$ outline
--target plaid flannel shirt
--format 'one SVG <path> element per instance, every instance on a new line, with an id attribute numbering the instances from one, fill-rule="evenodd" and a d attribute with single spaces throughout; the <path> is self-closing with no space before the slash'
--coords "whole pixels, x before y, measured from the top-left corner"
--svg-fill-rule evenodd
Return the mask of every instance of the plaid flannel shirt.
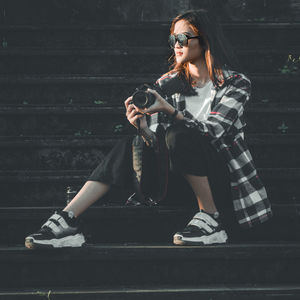
<path id="1" fill-rule="evenodd" d="M 206 120 L 199 121 L 194 117 L 192 113 L 185 108 L 185 96 L 179 93 L 165 99 L 176 108 L 183 113 L 184 117 L 183 123 L 189 128 L 195 128 L 208 137 L 211 143 L 220 154 L 226 162 L 230 172 L 230 179 L 232 198 L 234 209 L 238 223 L 244 228 L 249 228 L 266 221 L 273 216 L 273 214 L 266 190 L 258 174 L 244 137 L 243 127 L 246 126 L 243 115 L 245 104 L 249 101 L 251 92 L 251 82 L 249 78 L 243 74 L 229 69 L 223 69 L 224 81 L 221 85 L 213 83 L 211 97 L 211 111 Z M 162 112 L 153 113 L 147 121 L 150 129 L 155 132 L 158 124 L 161 124 L 165 129 L 176 121 L 172 121 L 168 115 Z M 161 76 L 155 83 L 160 85 L 165 78 L 176 76 L 176 73 Z"/>

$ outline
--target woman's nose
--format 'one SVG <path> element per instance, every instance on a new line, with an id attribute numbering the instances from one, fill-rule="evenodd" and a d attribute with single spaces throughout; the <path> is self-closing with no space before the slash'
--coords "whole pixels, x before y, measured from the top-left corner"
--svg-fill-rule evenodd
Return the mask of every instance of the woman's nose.
<path id="1" fill-rule="evenodd" d="M 177 48 L 182 48 L 182 47 L 176 39 L 176 42 L 174 47 Z"/>

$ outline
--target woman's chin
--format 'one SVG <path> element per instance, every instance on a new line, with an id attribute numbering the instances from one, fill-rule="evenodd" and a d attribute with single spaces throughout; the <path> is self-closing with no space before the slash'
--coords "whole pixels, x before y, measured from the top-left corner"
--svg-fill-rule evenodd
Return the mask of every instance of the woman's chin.
<path id="1" fill-rule="evenodd" d="M 181 57 L 180 56 L 176 57 L 177 64 L 178 63 L 183 63 L 184 61 L 185 60 Z"/>

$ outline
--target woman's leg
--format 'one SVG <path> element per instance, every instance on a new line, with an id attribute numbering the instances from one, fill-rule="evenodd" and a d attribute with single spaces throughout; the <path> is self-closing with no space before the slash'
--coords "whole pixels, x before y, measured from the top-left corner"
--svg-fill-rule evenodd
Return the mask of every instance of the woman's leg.
<path id="1" fill-rule="evenodd" d="M 117 143 L 87 179 L 87 181 L 78 193 L 66 207 L 62 211 L 54 213 L 42 226 L 38 231 L 25 237 L 25 246 L 30 249 L 38 247 L 52 247 L 56 248 L 67 247 L 81 247 L 85 242 L 85 238 L 81 230 L 77 217 L 91 205 L 105 194 L 113 184 L 121 186 L 127 187 L 133 184 L 132 179 L 132 154 L 131 147 L 132 137 L 124 137 Z"/>
<path id="2" fill-rule="evenodd" d="M 192 188 L 194 192 L 198 202 L 199 209 L 202 209 L 207 212 L 212 214 L 217 211 L 214 200 L 212 194 L 212 193 L 207 176 L 199 176 L 188 174 L 183 174 L 184 177 L 188 182 Z"/>
<path id="3" fill-rule="evenodd" d="M 170 160 L 170 168 L 177 173 L 181 173 L 188 182 L 193 190 L 198 201 L 199 208 L 211 213 L 219 210 L 224 226 L 231 229 L 239 229 L 236 219 L 232 202 L 229 172 L 228 167 L 214 147 L 210 143 L 208 139 L 195 129 L 192 130 L 184 126 L 183 123 L 178 122 L 167 129 L 166 136 L 166 143 L 169 150 Z"/>
<path id="4" fill-rule="evenodd" d="M 213 213 L 217 211 L 207 175 L 207 170 L 206 166 L 198 162 L 199 161 L 198 157 L 194 158 L 194 153 L 203 157 L 205 154 L 195 135 L 192 135 L 192 132 L 181 123 L 179 122 L 167 128 L 166 137 L 166 143 L 169 150 L 171 170 L 182 174 L 185 179 L 186 179 L 193 190 L 197 199 L 199 208 L 204 210 L 209 213 Z"/>
<path id="5" fill-rule="evenodd" d="M 111 185 L 98 181 L 87 181 L 81 189 L 72 200 L 63 210 L 64 211 L 72 211 L 75 217 L 79 216 L 84 211 L 95 202 L 98 200 L 110 189 Z"/>
<path id="6" fill-rule="evenodd" d="M 63 210 L 64 211 L 72 211 L 75 217 L 79 216 L 83 212 L 95 202 L 103 197 L 113 185 L 128 188 L 132 188 L 132 154 L 131 149 L 132 137 L 124 137 L 115 144 L 115 145 L 98 166 L 94 170 L 88 178 L 86 182 L 81 189 Z"/>

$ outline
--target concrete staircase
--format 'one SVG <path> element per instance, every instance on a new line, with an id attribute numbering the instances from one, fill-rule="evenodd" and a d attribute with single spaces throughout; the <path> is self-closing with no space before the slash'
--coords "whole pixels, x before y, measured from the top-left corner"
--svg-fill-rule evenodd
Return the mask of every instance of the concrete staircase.
<path id="1" fill-rule="evenodd" d="M 173 6 L 167 1 L 74 1 L 71 5 L 64 1 L 39 2 L 14 0 L 0 2 L 0 126 L 0 188 L 2 192 L 0 211 L 0 299 L 215 299 L 300 299 L 300 234 L 299 199 L 300 159 L 298 155 L 300 147 L 300 107 L 299 50 L 300 20 L 297 13 L 300 9 L 295 1 L 244 1 L 245 5 L 233 0 L 219 6 L 212 1 L 203 1 L 203 7 L 213 6 L 220 15 L 225 33 L 234 46 L 239 59 L 252 82 L 252 98 L 244 113 L 247 123 L 245 138 L 273 206 L 274 219 L 251 230 L 236 232 L 226 246 L 176 246 L 171 243 L 173 234 L 184 227 L 198 209 L 194 199 L 181 199 L 179 195 L 169 194 L 160 207 L 124 207 L 125 202 L 130 194 L 128 190 L 112 189 L 82 215 L 83 228 L 88 240 L 88 246 L 81 249 L 66 249 L 33 251 L 23 248 L 24 237 L 38 229 L 54 210 L 65 207 L 67 186 L 78 191 L 87 177 L 121 137 L 137 133 L 125 117 L 124 101 L 140 83 L 151 83 L 168 69 L 167 60 L 170 54 L 167 43 L 170 21 L 176 10 L 201 7 L 197 1 L 174 1 Z"/>

